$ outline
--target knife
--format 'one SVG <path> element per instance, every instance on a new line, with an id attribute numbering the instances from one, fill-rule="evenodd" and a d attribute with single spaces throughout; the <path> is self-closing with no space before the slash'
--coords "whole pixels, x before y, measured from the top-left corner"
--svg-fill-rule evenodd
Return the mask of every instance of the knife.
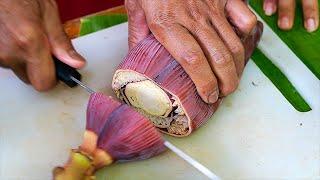
<path id="1" fill-rule="evenodd" d="M 68 86 L 72 88 L 73 88 L 79 85 L 86 90 L 86 91 L 91 94 L 96 92 L 83 83 L 81 81 L 82 77 L 80 73 L 74 68 L 66 64 L 59 60 L 55 57 L 53 57 L 55 66 L 57 79 L 64 83 Z"/>
<path id="2" fill-rule="evenodd" d="M 81 81 L 82 76 L 81 75 L 76 69 L 66 64 L 54 57 L 53 57 L 56 69 L 56 71 L 57 79 L 61 81 L 71 88 L 73 88 L 79 85 L 80 86 L 86 90 L 89 94 L 92 94 L 96 92 L 83 83 Z M 164 144 L 166 147 L 183 159 L 188 163 L 205 175 L 210 179 L 215 180 L 219 180 L 220 178 L 207 168 L 203 165 L 188 155 L 186 154 L 181 150 L 169 142 L 165 140 Z"/>

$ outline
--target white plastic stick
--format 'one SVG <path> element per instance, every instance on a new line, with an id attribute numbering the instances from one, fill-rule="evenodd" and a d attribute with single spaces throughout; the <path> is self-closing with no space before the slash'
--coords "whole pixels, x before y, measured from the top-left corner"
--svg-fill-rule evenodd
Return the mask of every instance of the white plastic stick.
<path id="1" fill-rule="evenodd" d="M 167 141 L 165 141 L 164 145 L 176 154 L 186 161 L 191 165 L 201 172 L 209 178 L 213 180 L 220 180 L 220 178 L 207 168 L 194 159 L 188 155 L 186 154 L 178 148 L 174 146 L 174 145 Z"/>

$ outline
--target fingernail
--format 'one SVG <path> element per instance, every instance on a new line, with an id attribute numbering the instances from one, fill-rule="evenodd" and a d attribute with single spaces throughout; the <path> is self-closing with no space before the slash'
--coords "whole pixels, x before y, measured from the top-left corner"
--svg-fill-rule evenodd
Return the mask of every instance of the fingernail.
<path id="1" fill-rule="evenodd" d="M 265 8 L 265 13 L 267 16 L 271 16 L 274 12 L 274 7 L 272 3 L 268 3 L 266 4 L 264 10 Z"/>
<path id="2" fill-rule="evenodd" d="M 70 50 L 69 52 L 68 50 L 68 54 L 71 58 L 76 60 L 79 61 L 85 62 L 84 58 L 78 53 L 74 50 Z"/>
<path id="3" fill-rule="evenodd" d="M 278 24 L 280 28 L 281 27 L 283 29 L 289 29 L 290 28 L 289 19 L 288 17 L 283 17 L 279 20 Z"/>
<path id="4" fill-rule="evenodd" d="M 309 18 L 306 22 L 306 28 L 308 32 L 312 32 L 316 30 L 316 24 L 314 19 L 313 18 Z"/>
<path id="5" fill-rule="evenodd" d="M 209 95 L 208 100 L 209 103 L 214 103 L 218 100 L 219 96 L 219 91 L 217 90 L 215 91 Z"/>

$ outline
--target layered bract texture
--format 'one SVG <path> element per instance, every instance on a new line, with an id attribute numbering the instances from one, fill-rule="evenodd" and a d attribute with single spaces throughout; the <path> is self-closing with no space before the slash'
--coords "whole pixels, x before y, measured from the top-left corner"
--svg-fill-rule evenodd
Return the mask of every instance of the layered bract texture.
<path id="1" fill-rule="evenodd" d="M 150 121 L 132 108 L 125 104 L 122 104 L 110 97 L 105 96 L 101 93 L 96 93 L 91 95 L 87 109 L 87 121 L 86 132 L 90 131 L 97 135 L 97 139 L 96 148 L 104 151 L 112 157 L 113 161 L 129 161 L 146 159 L 154 156 L 164 151 L 165 150 L 164 143 L 160 133 L 155 129 Z"/>
<path id="2" fill-rule="evenodd" d="M 197 93 L 196 87 L 188 75 L 178 63 L 161 44 L 157 41 L 153 35 L 150 35 L 129 52 L 114 74 L 112 86 L 117 96 L 126 103 L 132 106 L 153 122 L 153 124 L 163 132 L 171 135 L 181 137 L 189 135 L 192 131 L 198 128 L 207 121 L 214 113 L 222 100 L 220 99 L 214 104 L 206 104 Z M 241 38 L 245 47 L 246 53 L 246 59 L 248 60 L 261 37 L 263 27 L 260 21 L 250 36 Z"/>
<path id="3" fill-rule="evenodd" d="M 84 134 L 84 139 L 82 144 L 78 149 L 71 151 L 69 161 L 62 167 L 55 168 L 54 173 L 54 180 L 65 180 L 94 179 L 93 173 L 98 169 L 116 162 L 142 160 L 155 156 L 166 150 L 163 139 L 158 131 L 148 119 L 126 104 L 122 104 L 111 97 L 106 96 L 101 93 L 95 93 L 90 96 L 90 98 L 87 109 L 87 119 L 86 130 Z"/>

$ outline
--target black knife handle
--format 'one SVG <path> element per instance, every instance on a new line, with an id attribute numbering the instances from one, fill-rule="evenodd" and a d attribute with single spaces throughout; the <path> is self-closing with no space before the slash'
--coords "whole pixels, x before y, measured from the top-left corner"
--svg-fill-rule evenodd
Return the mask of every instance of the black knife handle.
<path id="1" fill-rule="evenodd" d="M 63 82 L 67 85 L 72 88 L 78 85 L 77 83 L 73 81 L 70 77 L 72 76 L 73 77 L 80 81 L 81 81 L 81 75 L 75 68 L 71 67 L 68 65 L 62 62 L 55 57 L 53 57 L 55 65 L 56 71 L 57 79 Z"/>

